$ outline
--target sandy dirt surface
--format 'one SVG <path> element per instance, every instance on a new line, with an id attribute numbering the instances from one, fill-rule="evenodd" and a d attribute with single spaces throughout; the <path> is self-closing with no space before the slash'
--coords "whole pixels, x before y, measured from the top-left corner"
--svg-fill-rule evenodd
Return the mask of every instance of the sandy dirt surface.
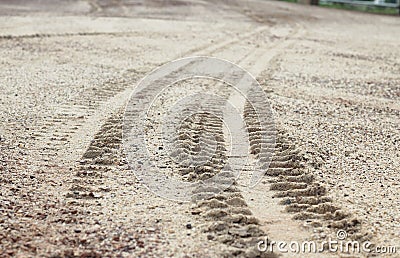
<path id="1" fill-rule="evenodd" d="M 85 1 L 21 1 L 1 0 L 0 8 L 0 172 L 0 257 L 171 257 L 210 257 L 231 256 L 254 257 L 297 256 L 290 253 L 268 253 L 257 251 L 257 243 L 266 238 L 277 241 L 323 241 L 330 237 L 335 239 L 338 230 L 346 230 L 348 240 L 373 243 L 373 247 L 396 247 L 400 256 L 400 18 L 391 16 L 382 16 L 267 1 L 182 1 L 178 0 L 124 1 L 89 0 Z M 128 164 L 122 148 L 122 136 L 124 108 L 134 87 L 150 71 L 172 60 L 190 56 L 213 56 L 236 63 L 253 74 L 261 84 L 273 109 L 277 131 L 274 158 L 257 187 L 247 188 L 240 180 L 228 189 L 207 200 L 194 200 L 190 203 L 170 201 L 156 196 L 137 180 L 133 171 L 146 168 Z M 196 148 L 195 136 L 204 129 L 217 137 L 217 157 L 205 168 L 193 170 L 177 166 L 171 169 L 188 181 L 216 174 L 229 156 L 222 122 L 212 117 L 201 115 L 188 121 L 181 138 L 189 152 Z M 153 113 L 166 112 L 172 100 L 194 91 L 209 91 L 229 97 L 229 88 L 206 81 L 199 86 L 182 87 L 166 93 L 164 100 L 156 103 Z M 262 159 L 260 131 L 251 103 L 246 102 L 243 114 L 249 133 L 251 160 Z M 337 252 L 324 252 L 314 257 L 373 256 L 379 253 L 346 254 Z M 159 134 L 149 129 L 153 154 L 158 155 Z M 312 257 L 308 252 L 296 257 Z"/>

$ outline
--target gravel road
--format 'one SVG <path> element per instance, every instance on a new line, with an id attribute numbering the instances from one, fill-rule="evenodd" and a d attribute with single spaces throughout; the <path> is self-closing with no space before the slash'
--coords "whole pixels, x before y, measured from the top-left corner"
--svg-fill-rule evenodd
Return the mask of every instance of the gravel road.
<path id="1" fill-rule="evenodd" d="M 373 247 L 397 247 L 397 257 L 400 251 L 400 18 L 392 16 L 383 16 L 260 0 L 190 0 L 113 1 L 97 0 L 46 0 L 22 1 L 0 0 L 0 7 L 0 166 L 0 257 L 272 257 L 283 256 L 314 257 L 373 256 L 379 253 L 346 254 L 328 251 L 318 254 L 267 253 L 257 249 L 257 243 L 266 238 L 276 241 L 324 241 L 329 238 L 336 239 L 338 230 L 346 231 L 348 241 L 371 241 Z M 209 199 L 178 202 L 160 198 L 146 188 L 135 176 L 134 172 L 146 168 L 129 164 L 123 149 L 123 124 L 125 107 L 133 90 L 144 76 L 159 66 L 176 59 L 190 56 L 213 56 L 238 64 L 256 77 L 266 95 L 274 113 L 276 136 L 273 158 L 260 183 L 254 187 L 246 187 L 239 179 L 230 187 Z M 196 153 L 198 135 L 205 130 L 217 138 L 215 154 L 211 162 L 194 169 L 179 165 L 162 167 L 189 182 L 217 174 L 230 157 L 224 122 L 206 114 L 199 114 L 184 122 L 178 136 L 184 153 Z M 187 85 L 164 92 L 165 96 L 154 104 L 151 119 L 157 120 L 157 114 L 168 112 L 169 105 L 180 97 L 195 91 L 210 92 L 229 98 L 231 91 L 228 86 L 204 79 L 201 83 L 188 81 Z M 260 135 L 267 132 L 260 127 L 252 102 L 262 101 L 262 96 L 255 96 L 242 107 L 249 136 L 249 156 L 252 161 L 265 158 L 260 151 L 264 143 Z M 162 164 L 160 125 L 154 122 L 145 134 L 149 137 L 152 155 L 160 155 Z"/>

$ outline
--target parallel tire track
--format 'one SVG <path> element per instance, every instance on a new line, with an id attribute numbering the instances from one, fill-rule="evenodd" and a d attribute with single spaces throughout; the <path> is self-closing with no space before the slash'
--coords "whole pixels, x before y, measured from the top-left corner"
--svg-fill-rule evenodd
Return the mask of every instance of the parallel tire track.
<path id="1" fill-rule="evenodd" d="M 256 248 L 259 237 L 266 235 L 259 227 L 259 221 L 253 216 L 251 211 L 248 207 L 235 181 L 230 187 L 220 193 L 217 187 L 199 187 L 194 191 L 193 206 L 191 213 L 196 216 L 201 216 L 208 222 L 202 226 L 204 233 L 207 234 L 207 239 L 217 241 L 228 246 L 228 251 L 221 255 L 225 257 L 230 257 L 234 256 L 243 257 L 275 257 L 271 254 L 261 254 Z M 179 132 L 177 143 L 178 149 L 173 153 L 174 157 L 178 157 L 184 153 L 188 153 L 190 157 L 194 157 L 193 161 L 197 162 L 205 160 L 205 163 L 197 166 L 193 165 L 187 166 L 186 160 L 182 160 L 181 163 L 176 164 L 177 168 L 177 173 L 180 174 L 189 181 L 205 180 L 217 174 L 222 175 L 227 181 L 231 180 L 234 181 L 234 175 L 231 171 L 222 170 L 227 160 L 227 152 L 223 130 L 223 122 L 216 116 L 204 113 L 195 115 L 184 121 Z M 200 135 L 207 132 L 210 138 L 205 140 L 206 142 L 215 139 L 217 148 L 213 149 L 206 145 L 199 146 L 199 141 Z M 206 151 L 206 157 L 196 156 L 202 149 Z M 223 107 L 223 103 L 210 103 L 210 106 L 216 106 Z M 218 113 L 222 114 L 222 110 L 214 110 Z M 189 114 L 197 110 L 188 110 Z M 207 160 L 208 155 L 212 158 Z"/>
<path id="2" fill-rule="evenodd" d="M 201 198 L 193 200 L 193 208 L 190 212 L 195 216 L 201 216 L 207 223 L 202 228 L 208 239 L 220 242 L 226 245 L 228 251 L 222 255 L 226 257 L 236 256 L 245 257 L 275 257 L 274 253 L 260 253 L 257 249 L 257 243 L 265 233 L 260 228 L 259 221 L 253 215 L 235 182 L 231 187 L 222 192 L 215 194 L 217 189 L 209 188 L 199 188 L 195 191 L 199 197 L 212 196 L 211 198 L 205 199 Z M 123 159 L 117 155 L 121 140 L 118 132 L 122 129 L 114 122 L 118 121 L 122 123 L 117 117 L 111 117 L 100 129 L 83 155 L 80 167 L 70 191 L 67 196 L 83 202 L 88 199 L 92 200 L 101 197 L 103 191 L 113 191 L 104 185 L 104 180 L 102 180 L 109 170 Z M 188 166 L 183 159 L 181 164 L 175 164 L 177 168 L 177 173 L 181 175 L 184 180 L 194 181 L 207 179 L 221 172 L 227 157 L 222 121 L 206 114 L 199 114 L 189 119 L 184 123 L 177 140 L 178 148 L 175 154 L 178 158 L 183 152 L 195 155 L 199 151 L 198 140 L 201 133 L 208 132 L 212 134 L 217 141 L 217 146 L 214 154 L 210 161 L 195 167 Z M 216 47 L 210 46 L 210 53 L 226 47 L 241 39 L 227 41 Z M 257 130 L 253 131 L 249 126 L 250 137 L 257 137 Z M 224 172 L 227 179 L 231 179 L 233 175 L 228 172 Z M 251 59 L 258 58 L 255 51 L 249 58 Z M 86 187 L 88 179 L 94 188 Z M 256 34 L 252 32 L 245 37 L 252 37 Z M 260 28 L 259 32 L 265 30 Z M 218 105 L 219 103 L 209 103 Z"/>

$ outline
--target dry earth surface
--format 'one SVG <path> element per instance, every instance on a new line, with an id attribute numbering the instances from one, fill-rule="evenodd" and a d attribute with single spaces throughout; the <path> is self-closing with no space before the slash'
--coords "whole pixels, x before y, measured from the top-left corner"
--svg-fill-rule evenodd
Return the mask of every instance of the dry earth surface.
<path id="1" fill-rule="evenodd" d="M 370 241 L 376 246 L 395 246 L 400 253 L 400 18 L 265 1 L 201 1 L 159 0 L 143 1 L 67 0 L 21 1 L 1 0 L 0 5 L 0 95 L 0 257 L 99 257 L 103 256 L 146 257 L 291 256 L 276 251 L 272 254 L 258 252 L 255 245 L 266 236 L 275 241 L 320 241 L 335 236 L 338 229 L 345 230 L 351 240 Z M 207 200 L 194 200 L 190 203 L 170 201 L 156 196 L 137 180 L 133 172 L 144 167 L 128 165 L 122 149 L 122 127 L 124 108 L 134 87 L 148 72 L 176 58 L 199 55 L 218 57 L 238 64 L 256 76 L 267 95 L 275 115 L 277 134 L 275 155 L 260 184 L 253 188 L 246 188 L 239 180 L 235 185 Z M 192 152 L 196 147 L 196 135 L 205 130 L 218 136 L 217 155 L 207 167 L 186 170 L 183 166 L 172 167 L 176 174 L 189 181 L 217 173 L 229 155 L 222 122 L 203 114 L 184 122 L 183 145 Z M 166 111 L 172 100 L 194 91 L 209 91 L 229 97 L 229 88 L 204 81 L 200 86 L 193 82 L 165 93 L 164 101 L 156 102 L 154 114 Z M 251 156 L 253 160 L 263 158 L 259 152 L 261 132 L 250 103 L 246 103 L 243 114 L 249 130 Z M 314 257 L 371 256 L 379 254 L 346 254 L 325 252 Z M 158 155 L 159 134 L 149 129 L 153 153 Z M 302 257 L 312 254 L 297 254 Z"/>

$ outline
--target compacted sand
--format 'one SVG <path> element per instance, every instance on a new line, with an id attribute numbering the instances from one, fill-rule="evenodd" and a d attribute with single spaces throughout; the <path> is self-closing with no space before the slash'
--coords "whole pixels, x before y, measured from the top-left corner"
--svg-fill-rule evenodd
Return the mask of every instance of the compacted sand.
<path id="1" fill-rule="evenodd" d="M 49 1 L 0 1 L 0 166 L 0 256 L 90 257 L 113 256 L 136 257 L 202 257 L 235 256 L 252 257 L 296 254 L 261 253 L 256 249 L 257 242 L 266 238 L 277 241 L 297 241 L 335 239 L 337 230 L 346 230 L 348 240 L 373 243 L 373 247 L 396 247 L 400 253 L 400 101 L 400 21 L 398 17 L 382 16 L 266 1 Z M 277 133 L 273 159 L 259 185 L 249 189 L 241 181 L 210 199 L 176 202 L 157 197 L 137 180 L 133 171 L 146 168 L 128 163 L 122 148 L 123 115 L 125 106 L 134 87 L 148 72 L 169 61 L 188 56 L 210 56 L 222 58 L 240 65 L 256 76 L 273 108 Z M 217 137 L 216 155 L 208 165 L 191 170 L 180 165 L 163 167 L 188 181 L 216 174 L 230 156 L 222 122 L 214 117 L 201 114 L 185 122 L 178 138 L 190 154 L 197 148 L 196 135 L 206 130 Z M 199 84 L 188 82 L 189 86 L 172 89 L 153 108 L 154 122 L 160 112 L 167 112 L 172 101 L 195 91 L 216 93 L 229 99 L 229 87 L 205 80 Z M 250 133 L 250 160 L 262 159 L 260 129 L 251 103 L 246 102 L 243 115 Z M 146 132 L 154 154 L 166 158 L 158 147 L 161 139 L 155 128 Z M 380 254 L 325 252 L 314 257 L 364 256 Z M 262 101 L 256 95 L 250 102 Z M 302 258 L 312 254 L 297 254 Z"/>

